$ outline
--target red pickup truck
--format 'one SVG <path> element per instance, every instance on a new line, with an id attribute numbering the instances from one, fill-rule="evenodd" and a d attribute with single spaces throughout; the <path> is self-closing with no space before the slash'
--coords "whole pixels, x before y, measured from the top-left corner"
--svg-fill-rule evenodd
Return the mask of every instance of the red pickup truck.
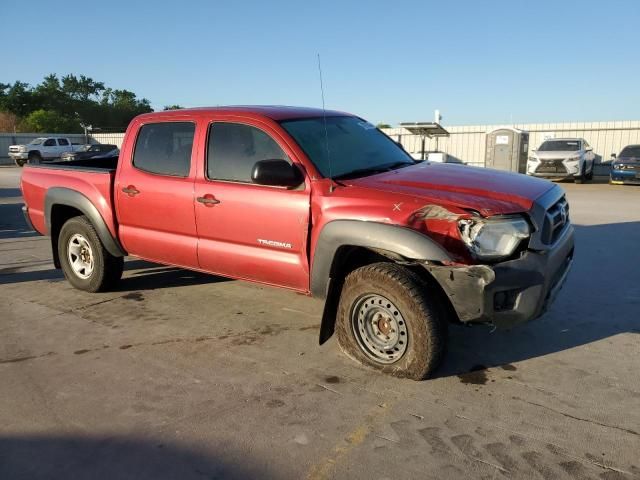
<path id="1" fill-rule="evenodd" d="M 445 350 L 447 322 L 486 323 L 507 327 L 536 318 L 544 312 L 562 286 L 573 260 L 574 236 L 563 190 L 547 180 L 482 168 L 416 161 L 398 145 L 364 119 L 345 113 L 306 108 L 260 106 L 189 109 L 140 115 L 129 124 L 119 158 L 26 166 L 21 181 L 26 219 L 38 232 L 51 238 L 54 264 L 74 287 L 91 292 L 106 290 L 120 279 L 126 254 L 157 262 L 291 289 L 324 300 L 319 343 L 324 343 L 335 331 L 341 348 L 351 357 L 375 369 L 404 377 L 423 380 L 435 370 Z"/>

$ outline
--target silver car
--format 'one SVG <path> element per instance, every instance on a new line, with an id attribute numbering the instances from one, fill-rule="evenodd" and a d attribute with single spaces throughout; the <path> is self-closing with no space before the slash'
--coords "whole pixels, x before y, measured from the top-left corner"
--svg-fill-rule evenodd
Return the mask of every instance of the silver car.
<path id="1" fill-rule="evenodd" d="M 587 141 L 581 138 L 559 138 L 546 140 L 529 156 L 527 164 L 527 174 L 532 176 L 546 178 L 550 180 L 557 180 L 572 179 L 577 183 L 582 183 L 593 178 L 595 155 L 592 148 Z"/>

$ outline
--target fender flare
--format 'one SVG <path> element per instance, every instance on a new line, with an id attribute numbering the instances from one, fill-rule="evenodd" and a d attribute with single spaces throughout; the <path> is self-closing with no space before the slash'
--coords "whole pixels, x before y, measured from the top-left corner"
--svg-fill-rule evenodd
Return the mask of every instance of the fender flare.
<path id="1" fill-rule="evenodd" d="M 89 199 L 81 193 L 74 190 L 62 187 L 53 187 L 48 189 L 45 196 L 44 209 L 45 225 L 47 234 L 51 237 L 51 213 L 54 205 L 62 205 L 72 207 L 78 210 L 90 220 L 106 250 L 112 255 L 118 257 L 126 256 L 126 252 L 117 239 L 113 237 L 104 220 L 97 209 Z M 52 236 L 52 242 L 58 242 Z"/>
<path id="2" fill-rule="evenodd" d="M 340 293 L 337 287 L 337 282 L 332 281 L 332 274 L 335 270 L 336 253 L 340 247 L 347 246 L 363 247 L 378 250 L 386 251 L 408 261 L 433 261 L 440 262 L 453 260 L 443 247 L 427 236 L 415 230 L 405 227 L 374 222 L 355 220 L 336 220 L 327 223 L 323 228 L 318 238 L 311 271 L 310 289 L 312 296 L 325 300 L 321 324 L 319 343 L 323 345 L 333 334 L 338 301 Z"/>

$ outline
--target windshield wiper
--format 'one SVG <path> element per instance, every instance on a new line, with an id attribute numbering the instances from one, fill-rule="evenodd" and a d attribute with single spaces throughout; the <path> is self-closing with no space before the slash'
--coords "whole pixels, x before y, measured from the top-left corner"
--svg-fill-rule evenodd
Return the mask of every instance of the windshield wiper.
<path id="1" fill-rule="evenodd" d="M 405 166 L 413 165 L 415 163 L 406 162 L 402 162 L 398 161 L 392 163 L 358 169 L 333 177 L 335 179 L 341 179 L 354 178 L 371 175 L 378 173 L 381 173 L 396 169 Z"/>

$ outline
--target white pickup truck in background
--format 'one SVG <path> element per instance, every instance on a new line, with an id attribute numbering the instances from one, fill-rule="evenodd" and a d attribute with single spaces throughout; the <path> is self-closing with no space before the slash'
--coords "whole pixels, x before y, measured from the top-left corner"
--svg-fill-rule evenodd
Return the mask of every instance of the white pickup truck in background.
<path id="1" fill-rule="evenodd" d="M 27 162 L 35 164 L 45 161 L 50 161 L 60 158 L 64 153 L 77 151 L 81 149 L 82 145 L 74 145 L 67 137 L 39 137 L 24 145 L 10 145 L 8 155 L 15 161 L 16 165 L 21 167 Z"/>

